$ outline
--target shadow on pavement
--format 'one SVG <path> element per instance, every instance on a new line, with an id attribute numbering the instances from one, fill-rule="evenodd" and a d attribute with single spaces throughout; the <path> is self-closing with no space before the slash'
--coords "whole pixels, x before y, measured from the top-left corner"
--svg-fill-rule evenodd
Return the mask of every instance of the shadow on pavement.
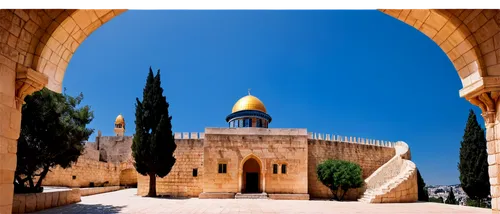
<path id="1" fill-rule="evenodd" d="M 120 213 L 121 210 L 126 207 L 126 205 L 120 206 L 107 205 L 99 204 L 84 204 L 76 203 L 78 204 L 73 204 L 49 209 L 40 211 L 41 212 L 35 212 L 40 214 L 65 213 L 73 213 L 86 214 L 103 213 L 109 214 L 116 213 Z"/>

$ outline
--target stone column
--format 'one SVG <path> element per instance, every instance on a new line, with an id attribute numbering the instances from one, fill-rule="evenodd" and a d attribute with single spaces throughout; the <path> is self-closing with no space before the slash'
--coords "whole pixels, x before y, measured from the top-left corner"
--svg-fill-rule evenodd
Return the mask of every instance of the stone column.
<path id="1" fill-rule="evenodd" d="M 14 190 L 14 175 L 17 159 L 16 155 L 17 149 L 17 140 L 19 137 L 21 125 L 21 109 L 25 96 L 43 88 L 47 83 L 47 77 L 43 74 L 30 69 L 23 72 L 16 72 L 14 67 L 10 67 L 0 63 L 0 190 L 0 213 L 12 213 L 12 206 Z"/>
<path id="2" fill-rule="evenodd" d="M 486 128 L 486 134 L 488 158 L 488 162 L 489 168 L 488 167 L 489 179 L 490 183 L 491 197 L 492 213 L 500 214 L 499 208 L 500 198 L 500 184 L 499 180 L 500 170 L 500 127 L 499 118 L 500 114 L 498 114 L 499 106 L 500 102 L 498 101 L 500 94 L 497 90 L 492 92 L 483 92 L 476 96 L 471 98 L 467 98 L 471 103 L 478 106 L 482 111 L 482 115 L 484 119 Z"/>

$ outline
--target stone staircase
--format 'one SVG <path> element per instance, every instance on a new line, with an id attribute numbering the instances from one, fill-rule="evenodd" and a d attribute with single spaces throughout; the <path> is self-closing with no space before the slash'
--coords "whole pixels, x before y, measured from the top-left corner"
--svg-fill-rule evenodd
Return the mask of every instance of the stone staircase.
<path id="1" fill-rule="evenodd" d="M 416 172 L 417 171 L 416 166 L 410 159 L 410 154 L 407 143 L 402 142 L 398 142 L 395 147 L 396 151 L 396 155 L 385 164 L 378 169 L 365 180 L 366 186 L 366 190 L 358 201 L 366 203 L 382 203 L 405 202 L 413 202 L 417 200 L 418 196 Z"/>
<path id="2" fill-rule="evenodd" d="M 238 193 L 235 195 L 235 199 L 268 199 L 268 194 L 266 193 Z"/>

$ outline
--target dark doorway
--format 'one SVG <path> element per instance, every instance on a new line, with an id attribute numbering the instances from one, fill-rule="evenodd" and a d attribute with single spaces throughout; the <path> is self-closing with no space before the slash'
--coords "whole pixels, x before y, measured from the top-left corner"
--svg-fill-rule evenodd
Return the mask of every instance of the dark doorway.
<path id="1" fill-rule="evenodd" d="M 253 172 L 247 172 L 246 175 L 246 185 L 245 189 L 247 193 L 258 193 L 259 191 L 259 173 Z"/>

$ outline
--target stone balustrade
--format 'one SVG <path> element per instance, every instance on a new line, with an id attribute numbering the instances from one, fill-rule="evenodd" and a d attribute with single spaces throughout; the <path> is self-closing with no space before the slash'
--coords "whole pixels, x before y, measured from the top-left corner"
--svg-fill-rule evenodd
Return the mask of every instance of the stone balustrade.
<path id="1" fill-rule="evenodd" d="M 368 145 L 386 147 L 394 147 L 395 143 L 394 142 L 379 140 L 367 139 L 358 137 L 335 135 L 326 134 L 310 132 L 308 134 L 308 139 L 321 140 L 330 141 L 334 141 L 347 143 L 351 143 Z"/>
<path id="2" fill-rule="evenodd" d="M 174 139 L 204 139 L 205 133 L 203 132 L 175 132 L 174 135 Z"/>

